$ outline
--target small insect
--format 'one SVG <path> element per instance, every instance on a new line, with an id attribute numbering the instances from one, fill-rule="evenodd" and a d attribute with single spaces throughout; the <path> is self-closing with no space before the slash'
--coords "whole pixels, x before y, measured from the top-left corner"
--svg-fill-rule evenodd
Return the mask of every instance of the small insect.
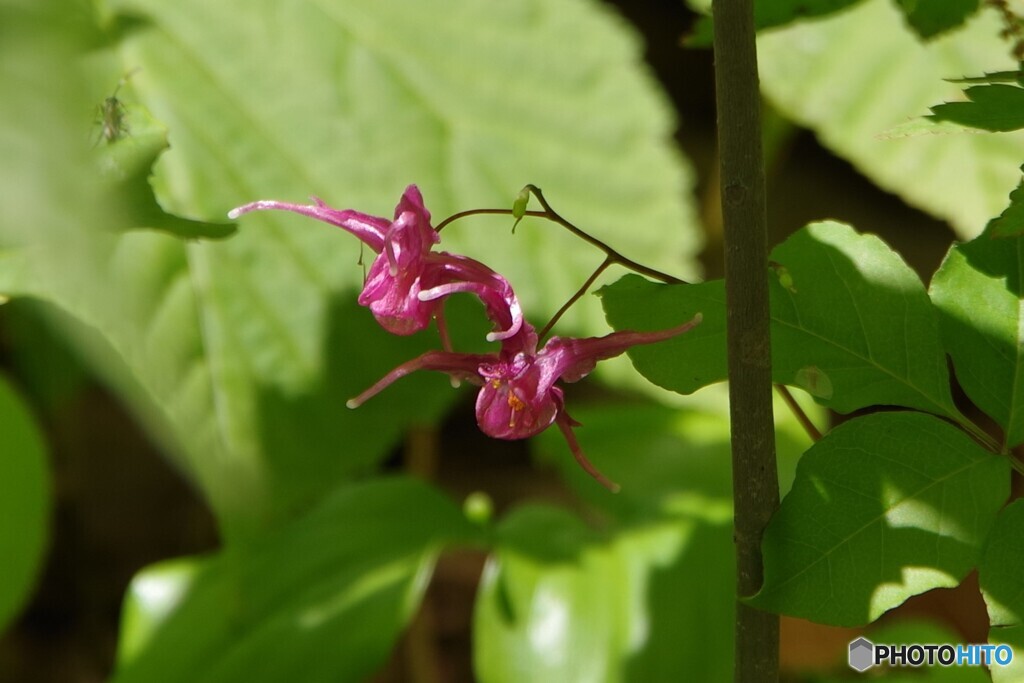
<path id="1" fill-rule="evenodd" d="M 120 79 L 112 94 L 104 99 L 103 103 L 97 107 L 97 123 L 100 127 L 100 136 L 97 140 L 96 145 L 101 140 L 105 140 L 107 144 L 113 143 L 129 134 L 129 127 L 126 121 L 127 111 L 124 105 L 117 96 L 121 88 L 138 69 L 133 70 Z"/>

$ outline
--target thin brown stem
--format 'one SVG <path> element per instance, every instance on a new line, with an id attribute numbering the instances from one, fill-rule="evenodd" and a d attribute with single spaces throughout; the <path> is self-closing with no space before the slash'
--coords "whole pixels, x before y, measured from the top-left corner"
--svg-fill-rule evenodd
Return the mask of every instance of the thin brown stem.
<path id="1" fill-rule="evenodd" d="M 786 386 L 781 384 L 774 384 L 775 388 L 777 392 L 782 398 L 790 410 L 804 429 L 813 442 L 817 442 L 822 438 L 822 434 L 813 423 L 809 417 Z"/>
<path id="2" fill-rule="evenodd" d="M 644 275 L 668 284 L 689 284 L 684 280 L 643 265 L 626 257 L 599 239 L 591 235 L 564 218 L 551 208 L 544 197 L 540 189 L 532 185 L 525 186 L 538 199 L 545 211 L 526 211 L 521 215 L 547 219 L 565 228 L 575 235 L 604 252 L 613 262 L 630 269 L 639 274 Z M 440 222 L 435 230 L 439 232 L 445 227 L 456 220 L 475 215 L 515 215 L 512 209 L 474 209 L 456 213 Z"/>
<path id="3" fill-rule="evenodd" d="M 445 219 L 435 227 L 435 231 L 439 232 L 445 227 L 451 223 L 462 218 L 478 215 L 514 215 L 512 209 L 472 209 L 455 213 Z M 548 218 L 548 214 L 542 211 L 527 211 L 522 215 L 543 218 Z"/>
<path id="4" fill-rule="evenodd" d="M 585 282 L 577 291 L 554 315 L 542 329 L 537 337 L 542 341 L 550 330 L 568 309 L 585 294 L 604 270 L 614 262 L 610 256 L 605 259 Z"/>
<path id="5" fill-rule="evenodd" d="M 543 208 L 548 219 L 564 227 L 572 233 L 601 250 L 615 262 L 628 268 L 640 274 L 645 275 L 669 284 L 688 284 L 683 280 L 648 267 L 631 260 L 622 255 L 601 240 L 590 235 L 567 220 L 551 208 L 540 188 L 530 184 L 525 187 L 535 196 Z"/>

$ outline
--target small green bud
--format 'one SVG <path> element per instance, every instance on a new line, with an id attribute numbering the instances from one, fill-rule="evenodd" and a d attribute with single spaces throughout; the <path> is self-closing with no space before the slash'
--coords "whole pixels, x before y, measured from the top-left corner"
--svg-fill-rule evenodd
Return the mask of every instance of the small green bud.
<path id="1" fill-rule="evenodd" d="M 480 491 L 476 491 L 467 496 L 463 505 L 463 510 L 466 517 L 472 522 L 483 525 L 489 523 L 493 515 L 493 503 L 489 496 L 485 493 Z"/>
<path id="2" fill-rule="evenodd" d="M 530 186 L 528 185 L 521 190 L 514 201 L 512 209 L 512 214 L 516 219 L 512 229 L 513 233 L 520 220 L 523 218 L 526 212 L 530 196 Z"/>

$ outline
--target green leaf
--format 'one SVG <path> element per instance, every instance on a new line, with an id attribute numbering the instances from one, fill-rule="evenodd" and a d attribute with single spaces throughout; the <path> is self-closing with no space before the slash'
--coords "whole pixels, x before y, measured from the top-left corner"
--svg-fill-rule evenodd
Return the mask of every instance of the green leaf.
<path id="1" fill-rule="evenodd" d="M 923 39 L 929 39 L 964 23 L 968 17 L 977 11 L 979 7 L 979 0 L 896 0 L 896 4 L 903 12 L 910 27 Z"/>
<path id="2" fill-rule="evenodd" d="M 724 680 L 731 670 L 732 582 L 731 538 L 728 523 L 713 527 L 680 518 L 621 528 L 603 538 L 569 513 L 548 507 L 529 506 L 516 510 L 498 526 L 498 549 L 484 572 L 474 613 L 475 671 L 481 683 L 567 681 L 664 680 L 674 672 L 685 671 L 700 680 Z M 678 636 L 701 633 L 703 638 Z"/>
<path id="3" fill-rule="evenodd" d="M 576 1 L 554 11 L 541 0 L 502 6 L 481 0 L 405 4 L 298 0 L 282 13 L 278 2 L 117 0 L 109 5 L 131 29 L 118 35 L 118 64 L 102 79 L 104 96 L 116 78 L 138 68 L 119 96 L 127 108 L 144 107 L 168 128 L 171 149 L 160 157 L 151 182 L 163 209 L 199 220 L 221 220 L 229 208 L 260 197 L 300 201 L 314 193 L 337 205 L 389 216 L 405 184 L 418 182 L 434 215 L 479 206 L 506 206 L 508 195 L 530 180 L 542 185 L 559 211 L 638 259 L 666 269 L 693 266 L 695 213 L 684 198 L 691 172 L 669 142 L 675 126 L 668 104 L 643 66 L 640 41 L 599 3 Z M 457 397 L 443 377 L 410 377 L 355 412 L 343 404 L 398 364 L 439 343 L 433 332 L 402 340 L 383 332 L 354 301 L 363 276 L 357 240 L 331 227 L 280 213 L 248 217 L 229 241 L 198 244 L 147 231 L 108 234 L 121 207 L 96 200 L 99 181 L 88 150 L 92 108 L 101 100 L 70 103 L 54 95 L 43 111 L 3 103 L 15 147 L 0 162 L 0 188 L 16 192 L 0 231 L 0 293 L 46 298 L 85 324 L 66 333 L 96 361 L 134 411 L 210 501 L 229 539 L 241 538 L 283 518 L 386 457 L 409 421 L 435 421 Z M 567 298 L 602 259 L 556 226 L 528 218 L 511 237 L 508 217 L 459 222 L 445 230 L 445 250 L 470 253 L 510 276 L 532 319 L 541 321 Z M 80 71 L 62 63 L 39 74 L 32 63 L 46 38 L 28 32 L 17 63 L 30 73 L 2 90 L 40 99 L 58 84 L 79 84 Z M 589 312 L 572 315 L 565 332 L 602 333 L 605 328 L 594 303 Z M 455 308 L 481 318 L 475 303 L 451 301 Z M 37 184 L 22 181 L 26 168 L 41 169 Z M 118 145 L 141 135 L 143 127 L 134 124 Z M 453 321 L 458 343 L 470 329 Z M 691 226 L 666 236 L 663 225 Z"/>
<path id="4" fill-rule="evenodd" d="M 777 277 L 769 278 L 772 315 L 772 359 L 774 381 L 803 387 L 825 405 L 844 413 L 872 405 L 901 405 L 950 416 L 958 414 L 952 402 L 945 358 L 939 341 L 937 316 L 920 279 L 895 252 L 874 235 L 859 234 L 849 226 L 832 222 L 810 224 L 773 249 L 770 257 L 789 271 L 790 287 L 784 287 Z"/>
<path id="5" fill-rule="evenodd" d="M 955 587 L 980 558 L 982 542 L 1009 492 L 1008 460 L 981 449 L 970 437 L 948 423 L 921 413 L 878 413 L 854 419 L 835 428 L 805 454 L 798 467 L 796 481 L 766 530 L 764 541 L 765 583 L 751 603 L 761 608 L 828 624 L 853 626 L 868 623 L 911 596 L 939 587 Z"/>
<path id="6" fill-rule="evenodd" d="M 903 122 L 926 114 L 930 105 L 962 97 L 961 87 L 944 79 L 965 75 L 1018 68 L 1004 42 L 997 37 L 1002 27 L 996 12 L 980 12 L 960 28 L 925 44 L 909 29 L 891 0 L 868 0 L 844 12 L 815 22 L 806 22 L 762 35 L 757 46 L 763 93 L 779 111 L 815 132 L 819 140 L 882 188 L 900 196 L 905 201 L 951 223 L 961 237 L 969 239 L 980 233 L 986 222 L 1005 207 L 1006 197 L 1019 181 L 1021 160 L 1024 156 L 1024 132 L 996 136 L 972 134 L 932 134 L 894 139 L 883 134 Z"/>
<path id="7" fill-rule="evenodd" d="M 133 580 L 127 601 L 115 683 L 189 681 L 208 683 L 236 681 L 275 682 L 291 677 L 307 681 L 363 681 L 384 663 L 402 627 L 416 610 L 442 545 L 474 539 L 476 533 L 455 505 L 421 483 L 401 479 L 372 481 L 338 493 L 306 516 L 248 544 L 235 546 L 206 559 L 176 560 L 147 569 Z"/>
<path id="8" fill-rule="evenodd" d="M 26 406 L 5 378 L 0 374 L 0 433 L 3 445 L 0 460 L 0 480 L 3 484 L 4 494 L 0 498 L 0 564 L 3 568 L 3 579 L 0 583 L 0 632 L 17 615 L 34 587 L 45 549 L 49 523 L 50 493 L 47 459 L 43 439 Z"/>
<path id="9" fill-rule="evenodd" d="M 1024 128 L 1024 89 L 1015 85 L 998 84 L 969 87 L 964 93 L 970 101 L 964 102 L 949 102 L 931 107 L 933 118 L 940 121 L 949 121 L 968 126 L 994 132 L 1005 132 Z"/>
<path id="10" fill-rule="evenodd" d="M 436 217 L 479 206 L 507 206 L 507 197 L 528 181 L 541 187 L 559 212 L 602 237 L 629 248 L 640 261 L 672 270 L 697 247 L 696 218 L 677 194 L 690 175 L 668 143 L 675 127 L 668 105 L 640 66 L 642 47 L 621 21 L 593 2 L 573 2 L 555 12 L 538 0 L 511 5 L 498 12 L 485 0 L 395 6 L 363 0 L 338 7 L 335 3 L 306 0 L 272 23 L 238 21 L 238 17 L 274 14 L 273 2 L 181 3 L 172 5 L 156 0 L 117 0 L 114 9 L 147 18 L 153 28 L 136 31 L 124 44 L 125 62 L 143 67 L 131 80 L 140 97 L 170 129 L 173 148 L 161 161 L 157 178 L 167 207 L 189 207 L 188 215 L 221 215 L 235 205 L 267 196 L 296 201 L 314 193 L 330 203 L 388 216 L 406 183 L 417 182 Z M 535 317 L 554 312 L 603 257 L 552 224 L 529 219 L 511 238 L 506 217 L 467 220 L 446 230 L 444 248 L 476 256 L 509 277 Z M 314 268 L 330 269 L 332 281 L 357 283 L 361 270 L 353 266 L 338 274 L 337 255 L 356 251 L 349 237 L 328 257 L 309 252 L 333 240 L 296 237 L 302 220 L 268 213 L 252 220 L 250 230 L 292 243 Z M 594 305 L 587 320 L 574 316 L 572 325 L 596 333 L 602 322 Z M 245 233 L 224 249 L 254 249 Z M 657 225 L 692 226 L 667 237 Z M 308 225 L 304 232 L 335 234 Z"/>
<path id="11" fill-rule="evenodd" d="M 953 360 L 956 375 L 964 390 L 974 403 L 995 419 L 1004 428 L 1006 445 L 1012 447 L 1024 441 L 1024 297 L 1024 238 L 995 240 L 984 234 L 971 242 L 953 246 L 932 281 L 931 296 L 939 311 L 943 342 Z"/>
<path id="12" fill-rule="evenodd" d="M 1010 195 L 1010 204 L 999 216 L 990 221 L 986 231 L 993 237 L 1017 237 L 1024 236 L 1024 177 L 1018 187 Z"/>
<path id="13" fill-rule="evenodd" d="M 236 231 L 236 225 L 225 222 L 214 223 L 190 220 L 166 213 L 157 202 L 149 182 L 152 165 L 167 148 L 166 129 L 156 121 L 142 107 L 134 106 L 125 114 L 134 121 L 129 133 L 99 148 L 96 153 L 98 168 L 106 183 L 110 202 L 119 209 L 109 215 L 108 229 L 119 230 L 146 228 L 161 230 L 186 239 L 228 237 Z"/>
<path id="14" fill-rule="evenodd" d="M 689 394 L 705 386 L 725 379 L 727 373 L 725 348 L 726 342 L 725 293 L 724 280 L 685 285 L 660 285 L 634 274 L 627 274 L 612 285 L 606 286 L 596 292 L 601 299 L 609 323 L 617 330 L 630 329 L 640 331 L 667 329 L 690 319 L 698 312 L 703 316 L 701 323 L 687 333 L 662 343 L 637 347 L 627 353 L 638 371 L 654 384 L 678 393 Z"/>
<path id="15" fill-rule="evenodd" d="M 917 408 L 952 417 L 959 415 L 951 400 L 945 357 L 938 338 L 938 318 L 920 280 L 898 255 L 875 236 L 857 234 L 850 226 L 829 222 L 812 224 L 800 230 L 772 251 L 773 270 L 769 275 L 772 316 L 773 381 L 803 388 L 823 404 L 842 413 L 873 405 L 898 405 Z M 660 344 L 628 351 L 638 370 L 656 384 L 685 394 L 726 377 L 724 287 L 721 281 L 681 286 L 656 285 L 636 276 L 628 276 L 600 292 L 610 323 L 617 329 L 662 329 L 678 323 L 679 316 L 702 312 L 705 321 L 691 332 Z"/>
<path id="16" fill-rule="evenodd" d="M 1024 580 L 1020 572 L 1020 558 L 1024 552 L 1024 501 L 1016 500 L 1001 511 L 988 538 L 985 553 L 979 568 L 979 582 L 986 604 L 991 626 L 988 640 L 992 644 L 1009 644 L 1018 655 L 1024 646 Z M 1017 655 L 1009 667 L 992 666 L 993 680 L 999 683 L 1021 680 L 1024 670 L 1024 660 Z"/>

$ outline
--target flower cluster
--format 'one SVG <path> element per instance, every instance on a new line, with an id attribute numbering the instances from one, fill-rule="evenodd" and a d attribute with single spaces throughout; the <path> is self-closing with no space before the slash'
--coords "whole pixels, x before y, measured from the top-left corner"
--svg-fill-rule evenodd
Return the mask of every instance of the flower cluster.
<path id="1" fill-rule="evenodd" d="M 404 336 L 426 328 L 433 319 L 438 325 L 444 349 L 430 351 L 394 369 L 347 405 L 354 409 L 398 379 L 417 370 L 435 370 L 480 386 L 476 404 L 476 420 L 482 431 L 491 437 L 510 440 L 528 438 L 557 423 L 577 461 L 589 474 L 611 490 L 619 489 L 586 459 L 571 429 L 578 425 L 566 412 L 563 393 L 557 381 L 575 382 L 591 372 L 598 361 L 616 356 L 633 346 L 658 342 L 685 332 L 701 322 L 699 316 L 675 328 L 653 332 L 618 331 L 602 337 L 581 339 L 552 337 L 538 350 L 538 334 L 524 318 L 516 295 L 506 279 L 483 264 L 468 257 L 432 250 L 440 240 L 415 184 L 406 189 L 391 221 L 350 210 L 334 210 L 315 197 L 311 206 L 261 200 L 235 209 L 228 214 L 232 219 L 253 210 L 280 209 L 316 218 L 347 230 L 378 254 L 366 277 L 358 303 L 368 307 L 385 330 Z M 443 299 L 459 291 L 477 295 L 496 329 L 486 337 L 501 344 L 494 354 L 459 353 L 452 350 L 443 320 Z"/>

